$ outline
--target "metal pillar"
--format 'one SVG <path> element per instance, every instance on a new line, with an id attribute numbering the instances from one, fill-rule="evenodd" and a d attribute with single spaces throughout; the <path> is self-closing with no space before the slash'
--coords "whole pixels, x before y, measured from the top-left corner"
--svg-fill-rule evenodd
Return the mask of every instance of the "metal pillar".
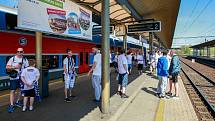
<path id="1" fill-rule="evenodd" d="M 126 26 L 124 24 L 125 31 L 125 35 L 123 37 L 123 50 L 124 48 L 126 55 L 127 53 L 127 33 Z"/>
<path id="2" fill-rule="evenodd" d="M 159 51 L 161 48 L 161 43 L 159 39 Z"/>
<path id="3" fill-rule="evenodd" d="M 40 89 L 40 93 L 42 96 L 42 33 L 40 32 L 36 32 L 36 67 L 39 69 L 40 73 L 39 85 Z"/>
<path id="4" fill-rule="evenodd" d="M 102 113 L 107 114 L 109 113 L 109 108 L 110 102 L 109 97 L 110 99 L 110 74 L 109 57 L 110 44 L 109 39 L 109 28 L 110 24 L 109 13 L 109 0 L 102 0 L 102 12 L 101 16 L 102 20 L 101 19 L 102 27 L 102 60 L 102 94 L 101 109 Z"/>
<path id="5" fill-rule="evenodd" d="M 205 47 L 203 47 L 203 56 L 205 56 Z"/>
<path id="6" fill-rule="evenodd" d="M 149 49 L 152 53 L 153 49 L 153 39 L 152 32 L 149 32 Z"/>
<path id="7" fill-rule="evenodd" d="M 210 49 L 207 45 L 207 57 L 210 57 Z"/>

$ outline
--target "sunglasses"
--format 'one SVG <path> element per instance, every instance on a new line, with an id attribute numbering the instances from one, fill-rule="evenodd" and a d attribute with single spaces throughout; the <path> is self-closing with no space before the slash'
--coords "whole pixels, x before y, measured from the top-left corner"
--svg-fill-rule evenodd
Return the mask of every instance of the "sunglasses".
<path id="1" fill-rule="evenodd" d="M 23 51 L 17 51 L 17 53 L 23 53 Z"/>

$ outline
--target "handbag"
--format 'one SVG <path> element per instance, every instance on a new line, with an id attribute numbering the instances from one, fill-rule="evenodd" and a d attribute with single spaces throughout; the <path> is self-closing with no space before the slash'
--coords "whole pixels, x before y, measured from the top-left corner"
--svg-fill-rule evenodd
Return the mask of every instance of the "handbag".
<path id="1" fill-rule="evenodd" d="M 13 78 L 17 78 L 18 74 L 18 71 L 17 71 L 13 69 L 13 70 L 10 71 L 9 76 L 9 77 Z"/>

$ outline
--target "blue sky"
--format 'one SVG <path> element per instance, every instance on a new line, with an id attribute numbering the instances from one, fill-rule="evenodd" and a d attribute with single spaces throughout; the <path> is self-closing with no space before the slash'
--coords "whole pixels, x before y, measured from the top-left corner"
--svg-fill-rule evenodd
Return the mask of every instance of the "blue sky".
<path id="1" fill-rule="evenodd" d="M 183 37 L 210 36 L 214 36 L 215 34 L 215 0 L 181 0 L 181 3 L 178 17 L 176 26 L 174 38 L 178 37 Z M 180 47 L 180 46 L 185 44 L 190 45 L 188 44 L 193 45 L 198 44 L 204 42 L 205 38 L 186 38 L 182 39 L 174 39 L 172 47 Z M 205 39 L 210 40 L 215 39 L 215 37 L 211 38 L 206 37 L 208 38 Z"/>
<path id="2" fill-rule="evenodd" d="M 5 5 L 9 7 L 13 7 L 11 8 L 17 7 L 18 3 L 18 0 L 0 0 L 0 5 Z"/>

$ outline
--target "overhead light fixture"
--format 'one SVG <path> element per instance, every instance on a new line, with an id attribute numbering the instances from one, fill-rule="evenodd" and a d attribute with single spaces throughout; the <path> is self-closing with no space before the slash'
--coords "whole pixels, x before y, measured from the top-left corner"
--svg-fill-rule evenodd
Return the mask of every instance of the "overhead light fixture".
<path id="1" fill-rule="evenodd" d="M 131 11 L 126 7 L 128 6 L 122 5 L 123 9 L 130 14 L 131 14 Z"/>

